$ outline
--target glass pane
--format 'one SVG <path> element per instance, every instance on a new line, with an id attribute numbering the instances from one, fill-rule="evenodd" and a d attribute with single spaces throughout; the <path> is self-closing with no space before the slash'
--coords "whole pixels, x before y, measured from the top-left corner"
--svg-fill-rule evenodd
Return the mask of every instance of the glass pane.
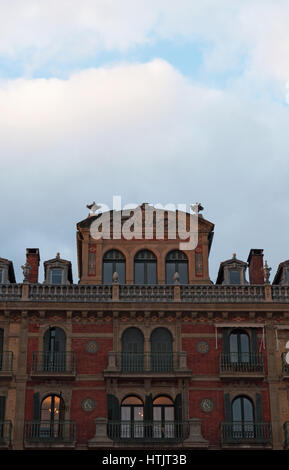
<path id="1" fill-rule="evenodd" d="M 238 362 L 238 335 L 233 333 L 233 334 L 230 335 L 230 361 L 233 362 Z"/>
<path id="2" fill-rule="evenodd" d="M 135 284 L 144 284 L 144 263 L 140 262 L 135 262 L 135 276 L 134 280 Z"/>
<path id="3" fill-rule="evenodd" d="M 4 270 L 0 269 L 0 283 L 4 282 L 3 281 L 3 271 Z"/>
<path id="4" fill-rule="evenodd" d="M 240 358 L 241 362 L 249 362 L 249 350 L 250 352 L 249 345 L 249 338 L 247 334 L 242 334 L 244 333 L 240 334 Z"/>
<path id="5" fill-rule="evenodd" d="M 166 262 L 166 283 L 169 284 L 174 284 L 174 275 L 176 271 L 176 263 Z"/>
<path id="6" fill-rule="evenodd" d="M 232 284 L 240 284 L 240 271 L 238 271 L 230 269 L 229 272 L 229 283 Z"/>
<path id="7" fill-rule="evenodd" d="M 125 284 L 125 263 L 121 262 L 117 262 L 115 265 L 115 270 L 118 274 L 119 282 L 121 284 Z"/>
<path id="8" fill-rule="evenodd" d="M 143 419 L 144 414 L 143 413 L 143 407 L 141 406 L 134 406 L 134 421 L 142 421 Z"/>
<path id="9" fill-rule="evenodd" d="M 124 421 L 130 421 L 131 415 L 131 408 L 128 406 L 122 406 L 121 409 L 121 420 Z"/>
<path id="10" fill-rule="evenodd" d="M 113 268 L 113 263 L 108 262 L 104 262 L 103 265 L 103 284 L 112 284 Z"/>
<path id="11" fill-rule="evenodd" d="M 185 263 L 181 262 L 183 263 L 178 263 L 178 270 L 180 279 L 180 283 L 183 284 L 188 284 L 188 265 L 185 261 Z"/>
<path id="12" fill-rule="evenodd" d="M 62 284 L 62 269 L 51 269 L 50 273 L 51 279 L 51 284 Z"/>
<path id="13" fill-rule="evenodd" d="M 174 421 L 174 407 L 172 406 L 166 406 L 165 409 L 165 420 L 168 421 Z"/>
<path id="14" fill-rule="evenodd" d="M 244 421 L 254 421 L 253 410 L 253 406 L 250 400 L 246 398 L 243 398 L 243 404 L 244 412 L 243 410 L 244 417 Z"/>
<path id="15" fill-rule="evenodd" d="M 232 411 L 233 421 L 242 421 L 242 413 L 241 398 L 238 398 L 234 400 L 232 407 Z"/>
<path id="16" fill-rule="evenodd" d="M 146 264 L 147 268 L 147 284 L 156 284 L 157 282 L 157 267 L 155 262 L 149 262 Z"/>
<path id="17" fill-rule="evenodd" d="M 153 409 L 153 420 L 156 421 L 161 421 L 161 407 L 159 406 L 154 406 Z"/>

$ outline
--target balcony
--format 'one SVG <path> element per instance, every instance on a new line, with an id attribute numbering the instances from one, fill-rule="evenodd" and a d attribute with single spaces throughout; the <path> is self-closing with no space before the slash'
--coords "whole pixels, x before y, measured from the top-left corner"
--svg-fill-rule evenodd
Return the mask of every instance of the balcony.
<path id="1" fill-rule="evenodd" d="M 186 352 L 172 353 L 120 353 L 112 351 L 108 353 L 109 361 L 108 367 L 104 372 L 104 377 L 123 376 L 151 377 L 156 376 L 159 378 L 171 376 L 176 377 L 184 377 L 191 376 L 192 372 L 187 367 L 187 357 Z"/>
<path id="2" fill-rule="evenodd" d="M 24 435 L 25 447 L 46 447 L 67 448 L 75 446 L 76 438 L 76 425 L 74 421 L 32 421 L 28 422 L 25 422 Z"/>
<path id="3" fill-rule="evenodd" d="M 189 422 L 163 421 L 142 421 L 138 422 L 124 421 L 109 421 L 107 425 L 107 431 L 108 437 L 114 441 L 118 442 L 161 443 L 177 443 L 183 441 L 189 437 Z"/>
<path id="4" fill-rule="evenodd" d="M 37 351 L 32 353 L 31 376 L 33 378 L 49 378 L 54 379 L 58 378 L 65 379 L 63 378 L 72 379 L 76 377 L 76 352 L 70 352 L 58 353 L 42 352 Z"/>
<path id="5" fill-rule="evenodd" d="M 0 448 L 9 448 L 9 447 L 11 443 L 12 425 L 11 421 L 5 420 L 7 421 L 0 421 Z"/>
<path id="6" fill-rule="evenodd" d="M 225 354 L 221 353 L 219 357 L 219 373 L 221 378 L 225 378 L 236 379 L 244 378 L 263 379 L 265 374 L 264 369 L 264 360 L 262 354 L 245 353 L 241 355 L 235 353 Z"/>
<path id="7" fill-rule="evenodd" d="M 129 301 L 144 302 L 148 301 L 153 302 L 166 302 L 174 300 L 174 285 L 119 285 L 119 300 L 123 302 Z"/>
<path id="8" fill-rule="evenodd" d="M 13 362 L 14 356 L 12 351 L 3 351 L 0 355 L 0 379 L 3 378 L 8 379 L 12 378 L 13 374 Z"/>
<path id="9" fill-rule="evenodd" d="M 271 424 L 268 422 L 262 422 L 258 423 L 252 422 L 247 422 L 243 421 L 243 422 L 226 423 L 224 422 L 220 424 L 220 429 L 221 447 L 230 447 L 234 446 L 241 447 L 257 447 L 264 446 L 271 447 L 272 443 L 272 439 Z"/>
<path id="10" fill-rule="evenodd" d="M 0 284 L 0 301 L 8 301 L 21 300 L 22 290 L 22 284 Z"/>
<path id="11" fill-rule="evenodd" d="M 181 300 L 185 302 L 208 303 L 230 302 L 234 303 L 239 302 L 265 302 L 265 293 L 264 286 L 260 285 L 183 285 L 181 288 Z"/>
<path id="12" fill-rule="evenodd" d="M 112 301 L 112 286 L 110 285 L 60 285 L 31 284 L 29 287 L 29 300 L 37 301 L 70 302 L 93 302 Z"/>

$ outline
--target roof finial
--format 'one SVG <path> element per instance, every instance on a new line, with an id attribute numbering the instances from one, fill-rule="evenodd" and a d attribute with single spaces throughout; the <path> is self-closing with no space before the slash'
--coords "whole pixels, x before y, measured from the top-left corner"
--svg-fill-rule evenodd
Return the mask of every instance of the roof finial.
<path id="1" fill-rule="evenodd" d="M 192 204 L 190 205 L 190 209 L 191 208 L 193 212 L 198 213 L 204 209 L 200 202 L 196 202 L 198 203 Z"/>
<path id="2" fill-rule="evenodd" d="M 233 253 L 232 255 L 232 259 L 236 259 L 236 253 Z"/>
<path id="3" fill-rule="evenodd" d="M 56 254 L 56 259 L 60 259 L 60 254 L 58 251 Z"/>
<path id="4" fill-rule="evenodd" d="M 94 216 L 96 211 L 101 208 L 101 206 L 95 203 L 95 201 L 91 204 L 85 206 L 91 211 L 89 215 L 89 217 L 92 216 Z"/>

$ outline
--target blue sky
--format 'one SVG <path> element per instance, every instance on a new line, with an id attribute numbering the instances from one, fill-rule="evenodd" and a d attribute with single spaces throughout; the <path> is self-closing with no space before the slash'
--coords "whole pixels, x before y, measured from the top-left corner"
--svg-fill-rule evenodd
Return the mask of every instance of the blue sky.
<path id="1" fill-rule="evenodd" d="M 212 281 L 216 279 L 219 263 L 236 252 L 238 258 L 246 260 L 251 248 L 262 248 L 274 275 L 279 263 L 288 258 L 288 234 L 289 64 L 289 5 L 287 0 L 205 0 L 201 2 L 164 0 L 64 0 L 60 1 L 0 0 L 0 184 L 1 207 L 0 256 L 13 260 L 18 282 L 22 279 L 21 266 L 25 260 L 25 247 L 39 247 L 42 261 L 54 257 L 57 252 L 74 263 L 74 282 L 77 282 L 75 224 L 87 215 L 86 204 L 94 200 L 111 205 L 113 195 L 121 195 L 124 204 L 148 202 L 155 204 L 203 202 L 204 217 L 215 223 L 215 236 L 212 248 L 210 269 Z"/>

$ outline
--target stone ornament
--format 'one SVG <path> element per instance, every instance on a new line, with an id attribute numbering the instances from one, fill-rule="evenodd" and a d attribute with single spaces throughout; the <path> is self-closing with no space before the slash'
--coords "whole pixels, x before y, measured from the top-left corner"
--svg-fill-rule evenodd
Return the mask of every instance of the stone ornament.
<path id="1" fill-rule="evenodd" d="M 82 402 L 82 407 L 83 411 L 89 412 L 94 410 L 95 406 L 95 401 L 93 399 L 89 398 L 85 398 Z"/>
<path id="2" fill-rule="evenodd" d="M 200 407 L 203 412 L 210 412 L 212 411 L 214 406 L 213 402 L 210 398 L 206 398 L 201 401 Z"/>
<path id="3" fill-rule="evenodd" d="M 209 349 L 209 345 L 208 344 L 206 341 L 200 341 L 197 345 L 197 351 L 202 354 L 208 353 Z"/>
<path id="4" fill-rule="evenodd" d="M 96 353 L 98 349 L 98 345 L 96 341 L 88 341 L 86 344 L 86 351 L 90 353 Z"/>

